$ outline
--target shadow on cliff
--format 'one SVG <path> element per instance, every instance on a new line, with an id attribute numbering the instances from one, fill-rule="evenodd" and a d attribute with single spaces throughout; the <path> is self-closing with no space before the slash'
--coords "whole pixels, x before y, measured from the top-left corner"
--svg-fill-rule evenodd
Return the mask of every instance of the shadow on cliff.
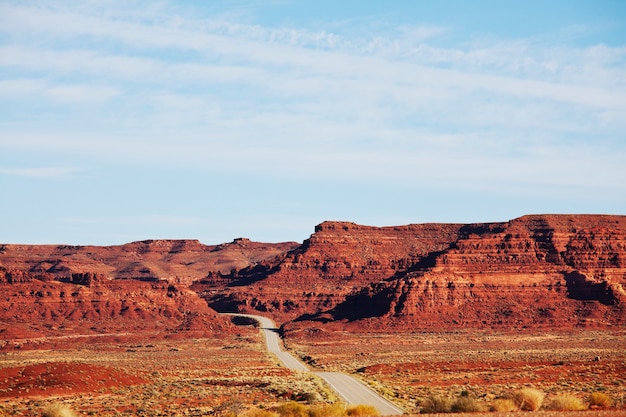
<path id="1" fill-rule="evenodd" d="M 594 282 L 588 279 L 588 277 L 578 272 L 574 271 L 575 272 L 565 273 L 564 276 L 568 293 L 568 298 L 580 301 L 597 301 L 604 305 L 610 306 L 619 303 L 611 287 L 605 282 Z"/>
<path id="2" fill-rule="evenodd" d="M 355 294 L 348 295 L 344 301 L 337 305 L 332 309 L 326 312 L 311 314 L 303 314 L 293 321 L 310 321 L 326 323 L 335 320 L 344 320 L 353 321 L 384 316 L 390 312 L 392 300 L 394 299 L 394 293 L 393 289 L 381 283 L 381 284 L 365 287 Z M 379 288 L 373 288 L 374 286 Z"/>

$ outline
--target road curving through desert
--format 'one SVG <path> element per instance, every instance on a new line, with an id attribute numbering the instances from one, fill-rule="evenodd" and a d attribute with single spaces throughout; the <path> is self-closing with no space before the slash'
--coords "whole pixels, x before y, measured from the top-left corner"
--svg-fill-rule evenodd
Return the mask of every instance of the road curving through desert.
<path id="1" fill-rule="evenodd" d="M 402 409 L 387 400 L 368 387 L 360 381 L 346 374 L 335 372 L 313 372 L 318 376 L 324 380 L 348 405 L 356 405 L 360 404 L 374 406 L 382 416 L 392 415 L 400 415 L 406 413 Z M 311 370 L 307 366 L 294 356 L 288 352 L 282 350 L 277 326 L 273 321 L 267 317 L 247 314 L 229 313 L 229 315 L 251 318 L 258 322 L 261 330 L 264 334 L 268 351 L 276 356 L 287 368 L 292 370 L 309 372 Z"/>

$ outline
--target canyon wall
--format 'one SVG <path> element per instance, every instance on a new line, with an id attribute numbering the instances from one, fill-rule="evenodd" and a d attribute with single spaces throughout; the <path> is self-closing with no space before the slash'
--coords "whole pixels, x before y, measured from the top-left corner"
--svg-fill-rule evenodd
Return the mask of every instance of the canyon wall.
<path id="1" fill-rule="evenodd" d="M 363 226 L 347 222 L 324 222 L 316 227 L 313 234 L 302 243 L 265 244 L 242 239 L 211 247 L 192 240 L 153 240 L 108 247 L 52 245 L 0 245 L 0 329 L 29 328 L 43 330 L 78 328 L 101 332 L 124 328 L 161 330 L 221 328 L 230 323 L 213 311 L 261 313 L 273 316 L 278 322 L 287 322 L 285 332 L 313 326 L 342 327 L 353 330 L 447 330 L 461 328 L 567 328 L 578 327 L 623 328 L 626 322 L 626 216 L 594 215 L 532 215 L 505 222 L 474 224 L 422 224 L 391 227 Z"/>
<path id="2" fill-rule="evenodd" d="M 324 312 L 299 318 L 300 322 L 308 321 L 352 323 L 352 327 L 369 328 L 426 329 L 433 330 L 465 327 L 546 328 L 568 328 L 573 326 L 602 327 L 625 326 L 626 316 L 626 216 L 583 216 L 547 215 L 543 216 L 527 216 L 504 223 L 465 225 L 458 230 L 458 238 L 445 249 L 433 252 L 401 273 L 397 273 L 390 279 L 372 283 L 347 295 L 345 301 Z M 291 327 L 302 327 L 302 323 Z"/>
<path id="3" fill-rule="evenodd" d="M 47 335 L 90 334 L 141 332 L 156 332 L 169 335 L 184 332 L 188 335 L 207 335 L 232 330 L 232 325 L 228 319 L 218 315 L 197 293 L 187 288 L 191 282 L 222 271 L 237 270 L 282 253 L 298 245 L 293 243 L 273 244 L 260 243 L 241 238 L 222 245 L 208 246 L 193 240 L 150 240 L 109 247 L 54 245 L 0 245 L 0 337 L 6 340 Z"/>

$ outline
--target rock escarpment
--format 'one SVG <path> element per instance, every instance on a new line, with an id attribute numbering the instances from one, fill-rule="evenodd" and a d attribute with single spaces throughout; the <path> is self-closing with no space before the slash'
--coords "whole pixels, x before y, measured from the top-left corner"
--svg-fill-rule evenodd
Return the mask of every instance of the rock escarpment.
<path id="1" fill-rule="evenodd" d="M 456 240 L 463 225 L 443 224 L 424 224 L 390 227 L 374 227 L 345 222 L 325 222 L 315 227 L 315 233 L 300 246 L 284 254 L 225 276 L 220 274 L 218 280 L 214 274 L 194 286 L 209 302 L 211 306 L 221 311 L 268 312 L 281 320 L 292 319 L 302 314 L 308 314 L 326 310 L 342 302 L 348 294 L 371 283 L 379 282 L 429 262 L 432 255 L 446 249 Z"/>
<path id="2" fill-rule="evenodd" d="M 146 281 L 164 280 L 176 283 L 189 284 L 206 276 L 208 272 L 218 273 L 241 269 L 277 255 L 282 254 L 299 245 L 293 242 L 273 244 L 254 242 L 244 238 L 239 238 L 230 243 L 218 245 L 204 245 L 196 240 L 148 240 L 116 246 L 25 245 L 16 245 L 8 244 L 0 245 L 0 280 L 46 280 L 71 281 L 72 274 L 91 273 L 101 275 L 106 279 L 132 279 Z"/>
<path id="3" fill-rule="evenodd" d="M 223 245 L 207 246 L 195 241 L 152 240 L 111 247 L 0 245 L 0 330 L 39 323 L 31 328 L 44 329 L 78 328 L 102 331 L 124 327 L 141 329 L 151 322 L 154 329 L 199 329 L 227 325 L 214 311 L 262 312 L 287 323 L 286 330 L 322 325 L 375 330 L 447 330 L 461 327 L 518 328 L 623 327 L 626 323 L 626 216 L 590 215 L 532 215 L 505 222 L 477 224 L 424 224 L 390 227 L 374 227 L 345 222 L 323 222 L 304 243 L 265 244 L 239 239 Z"/>
<path id="4" fill-rule="evenodd" d="M 527 216 L 504 223 L 465 225 L 459 229 L 458 236 L 446 249 L 434 252 L 391 279 L 373 283 L 349 294 L 345 301 L 321 314 L 306 318 L 321 321 L 345 321 L 364 326 L 387 326 L 412 329 L 448 329 L 458 327 L 519 327 L 624 326 L 626 319 L 626 216 L 583 216 L 547 215 L 543 216 Z"/>
<path id="5" fill-rule="evenodd" d="M 284 252 L 297 244 L 268 244 L 253 242 L 247 239 L 235 239 L 232 243 L 215 246 L 207 246 L 193 240 L 152 240 L 107 247 L 54 245 L 0 245 L 0 334 L 5 339 L 17 339 L 29 336 L 75 333 L 81 334 L 138 331 L 164 332 L 170 334 L 184 331 L 202 335 L 228 330 L 231 326 L 229 320 L 217 315 L 198 294 L 188 288 L 189 283 L 206 276 L 208 272 L 237 270 Z"/>

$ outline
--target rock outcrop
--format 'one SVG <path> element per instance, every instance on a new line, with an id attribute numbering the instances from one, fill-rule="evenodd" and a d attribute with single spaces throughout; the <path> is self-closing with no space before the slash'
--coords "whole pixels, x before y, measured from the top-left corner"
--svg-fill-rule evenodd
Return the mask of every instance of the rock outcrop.
<path id="1" fill-rule="evenodd" d="M 0 245 L 0 328 L 36 323 L 32 328 L 68 328 L 74 326 L 102 331 L 118 328 L 144 328 L 145 323 L 153 323 L 152 328 L 165 330 L 214 328 L 228 324 L 213 312 L 262 312 L 286 323 L 286 331 L 321 325 L 374 330 L 449 330 L 461 327 L 480 328 L 570 328 L 574 326 L 613 328 L 626 325 L 626 216 L 594 215 L 531 215 L 505 222 L 477 224 L 422 224 L 392 227 L 374 227 L 345 222 L 323 222 L 304 243 L 265 244 L 242 239 L 218 246 L 206 246 L 197 241 L 152 240 L 111 247 Z"/>
<path id="2" fill-rule="evenodd" d="M 308 314 L 326 310 L 342 302 L 348 294 L 369 284 L 388 279 L 429 262 L 433 254 L 444 250 L 457 240 L 463 225 L 443 224 L 422 224 L 392 227 L 374 227 L 345 222 L 325 222 L 315 227 L 315 233 L 300 246 L 284 254 L 227 275 L 220 275 L 216 285 L 207 285 L 215 282 L 215 273 L 193 287 L 206 298 L 211 306 L 221 311 L 255 311 L 268 312 L 281 320 L 292 319 L 301 314 Z"/>
<path id="3" fill-rule="evenodd" d="M 503 223 L 465 225 L 458 230 L 458 237 L 446 249 L 434 251 L 391 279 L 373 283 L 350 293 L 343 302 L 321 314 L 301 317 L 318 321 L 353 322 L 353 326 L 377 328 L 386 327 L 435 330 L 463 327 L 544 327 L 565 328 L 575 326 L 610 327 L 626 325 L 626 216 L 591 216 L 546 215 L 542 216 L 527 216 Z"/>
<path id="4" fill-rule="evenodd" d="M 226 330 L 232 327 L 229 320 L 216 314 L 198 294 L 188 288 L 190 283 L 211 273 L 241 269 L 281 253 L 297 245 L 292 243 L 276 244 L 264 244 L 241 238 L 223 245 L 207 246 L 192 240 L 152 240 L 107 247 L 54 245 L 15 245 L 5 244 L 0 246 L 0 333 L 5 339 L 74 333 L 78 334 L 149 331 L 171 334 L 183 331 L 204 335 Z"/>
<path id="5" fill-rule="evenodd" d="M 175 283 L 187 284 L 205 277 L 209 272 L 218 273 L 241 269 L 278 255 L 298 246 L 294 242 L 273 244 L 254 242 L 244 238 L 239 238 L 230 243 L 210 246 L 204 245 L 196 240 L 148 240 L 116 246 L 23 245 L 0 244 L 0 282 L 37 279 L 42 280 L 72 281 L 73 274 L 94 273 L 105 279 L 130 279 L 146 281 L 155 281 L 164 280 Z"/>

